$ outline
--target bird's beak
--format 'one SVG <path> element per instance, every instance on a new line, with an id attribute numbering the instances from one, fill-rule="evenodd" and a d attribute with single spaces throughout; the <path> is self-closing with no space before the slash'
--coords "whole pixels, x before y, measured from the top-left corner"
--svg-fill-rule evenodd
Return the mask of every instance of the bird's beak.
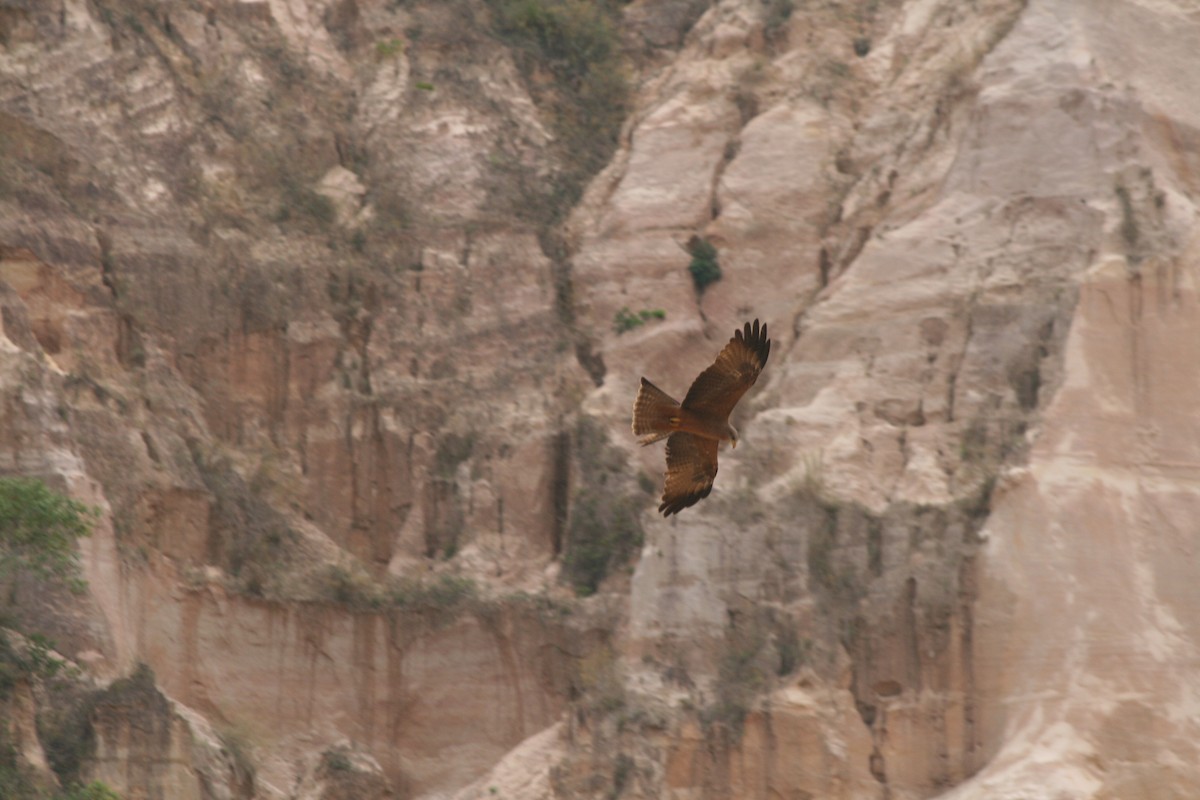
<path id="1" fill-rule="evenodd" d="M 736 450 L 737 444 L 737 440 L 732 438 L 731 443 L 731 447 Z"/>

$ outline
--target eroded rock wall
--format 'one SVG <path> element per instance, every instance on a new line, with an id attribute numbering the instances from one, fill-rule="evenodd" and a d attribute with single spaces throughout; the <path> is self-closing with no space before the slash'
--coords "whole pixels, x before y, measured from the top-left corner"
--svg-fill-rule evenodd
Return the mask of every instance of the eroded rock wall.
<path id="1" fill-rule="evenodd" d="M 571 57 L 538 63 L 530 43 L 553 29 L 498 2 L 161 5 L 107 1 L 18 4 L 0 14 L 0 471 L 39 475 L 104 511 L 84 551 L 90 596 L 44 603 L 29 613 L 93 674 L 108 681 L 149 663 L 170 747 L 149 749 L 112 713 L 87 764 L 116 787 L 153 796 L 337 796 L 703 797 L 1189 797 L 1196 791 L 1193 664 L 1200 608 L 1189 558 L 1194 437 L 1189 417 L 1197 123 L 1196 13 L 1184 2 L 836 2 L 642 0 L 610 9 L 562 0 L 570 21 L 617 34 L 627 97 L 602 80 L 557 82 Z M 670 521 L 651 513 L 663 452 L 630 442 L 627 407 L 642 374 L 679 396 L 736 327 L 754 316 L 769 322 L 774 342 L 769 369 L 735 414 L 743 446 L 724 452 L 714 496 Z M 188 781 L 206 751 L 192 715 L 243 748 L 256 780 Z M 585 152 L 572 113 L 624 124 Z M 593 548 L 620 527 L 620 554 L 643 542 L 628 565 Z M 722 278 L 700 288 L 688 270 L 706 252 Z M 604 582 L 576 581 L 583 562 L 605 566 Z M 612 98 L 607 117 L 578 97 Z"/>
<path id="2" fill-rule="evenodd" d="M 1193 219 L 1189 116 L 1176 99 L 1196 67 L 1176 49 L 1196 25 L 1187 7 L 1040 3 L 806 9 L 787 21 L 784 54 L 773 48 L 764 7 L 722 3 L 706 15 L 647 105 L 645 137 L 633 132 L 630 159 L 613 166 L 615 190 L 580 215 L 580 283 L 595 275 L 590 299 L 598 325 L 617 307 L 666 306 L 671 322 L 608 340 L 630 367 L 588 402 L 616 423 L 640 373 L 679 393 L 704 359 L 746 315 L 775 318 L 776 357 L 743 418 L 743 447 L 722 457 L 721 492 L 685 520 L 647 525 L 647 542 L 633 579 L 628 644 L 643 685 L 697 699 L 693 683 L 708 681 L 695 722 L 647 734 L 670 754 L 665 761 L 614 731 L 579 730 L 580 740 L 611 757 L 580 769 L 595 776 L 632 757 L 644 796 L 934 797 L 959 784 L 953 796 L 1179 795 L 1199 784 L 1189 767 L 1192 734 L 1175 711 L 1193 644 L 1173 615 L 1188 604 L 1153 553 L 1191 546 L 1153 520 L 1169 503 L 1149 482 L 1187 505 L 1187 426 L 1154 421 L 1152 375 L 1186 369 L 1187 356 L 1150 345 L 1156 329 L 1173 342 L 1185 341 Z M 801 656 L 836 696 L 814 728 L 839 732 L 838 745 L 804 749 L 799 733 L 779 738 L 796 705 L 821 707 L 792 686 L 798 630 Z M 727 278 L 694 299 L 678 244 L 695 234 L 716 243 Z M 654 171 L 691 157 L 690 174 L 712 176 L 688 215 Z M 1174 700 L 1128 703 L 1121 692 L 1148 673 L 1132 664 L 1152 658 Z M 661 242 L 662 255 L 627 283 L 604 270 L 614 249 L 647 252 Z M 1135 67 L 1127 58 L 1133 19 L 1162 46 Z M 1167 427 L 1179 474 L 1160 485 L 1156 438 Z M 731 701 L 750 710 L 739 737 L 724 726 Z M 795 770 L 797 762 L 823 750 L 832 758 L 822 770 Z M 1106 472 L 1100 442 L 1124 455 Z M 689 115 L 688 95 L 707 97 L 704 111 Z M 1105 334 L 1087 321 L 1100 312 L 1113 321 Z M 770 218 L 789 222 L 775 248 Z M 807 238 L 807 259 L 781 256 Z M 637 157 L 662 137 L 663 158 Z M 857 725 L 871 744 L 844 744 Z M 638 462 L 654 475 L 660 453 Z M 733 145 L 708 144 L 715 129 Z M 1161 743 L 1131 751 L 1145 737 Z"/>
<path id="3" fill-rule="evenodd" d="M 31 616 L 69 652 L 110 681 L 147 662 L 172 700 L 205 714 L 220 730 L 247 733 L 260 773 L 255 796 L 287 796 L 300 774 L 308 791 L 337 795 L 338 778 L 361 773 L 403 795 L 464 785 L 525 736 L 555 721 L 565 702 L 568 634 L 515 601 L 481 599 L 477 611 L 432 625 L 419 613 L 397 618 L 375 609 L 398 601 L 382 587 L 389 575 L 436 588 L 502 579 L 488 597 L 541 588 L 561 541 L 560 432 L 573 395 L 592 382 L 574 356 L 555 266 L 539 241 L 540 227 L 510 201 L 527 174 L 553 178 L 561 163 L 513 60 L 483 3 L 149 5 L 148 3 L 27 3 L 4 11 L 0 27 L 0 276 L 3 280 L 3 471 L 38 475 L 103 510 L 94 536 L 83 544 L 89 599 L 40 609 Z M 121 747 L 102 744 L 92 770 L 122 792 L 216 796 L 194 780 L 185 793 L 171 771 L 123 770 Z M 370 746 L 324 767 L 309 757 L 353 741 Z M 449 702 L 468 683 L 480 692 L 456 712 Z M 268 708 L 255 703 L 265 684 L 280 688 Z M 494 685 L 474 667 L 496 668 Z"/>

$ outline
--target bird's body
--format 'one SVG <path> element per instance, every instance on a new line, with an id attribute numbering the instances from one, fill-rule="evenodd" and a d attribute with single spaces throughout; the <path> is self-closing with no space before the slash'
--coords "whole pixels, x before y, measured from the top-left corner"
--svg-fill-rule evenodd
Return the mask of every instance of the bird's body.
<path id="1" fill-rule="evenodd" d="M 719 441 L 733 441 L 733 436 L 726 420 L 700 414 L 684 406 L 643 377 L 634 409 L 634 433 L 639 436 L 641 445 L 647 445 L 680 431 Z"/>
<path id="2" fill-rule="evenodd" d="M 667 470 L 663 496 L 659 511 L 668 516 L 694 504 L 710 494 L 717 471 L 717 448 L 720 441 L 728 441 L 736 448 L 738 433 L 729 422 L 730 414 L 742 396 L 756 381 L 769 356 L 770 346 L 766 325 L 756 320 L 739 330 L 720 353 L 715 362 L 695 379 L 681 404 L 643 377 L 633 408 L 633 432 L 644 446 L 667 437 Z"/>

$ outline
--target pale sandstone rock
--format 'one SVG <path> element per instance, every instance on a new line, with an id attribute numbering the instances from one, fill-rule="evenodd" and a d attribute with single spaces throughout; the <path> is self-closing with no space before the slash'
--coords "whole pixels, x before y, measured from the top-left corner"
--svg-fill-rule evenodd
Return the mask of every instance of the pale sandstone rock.
<path id="1" fill-rule="evenodd" d="M 339 166 L 332 169 L 323 176 L 317 187 L 318 192 L 335 203 L 340 224 L 347 224 L 361 211 L 362 199 L 366 189 L 356 174 L 349 170 Z"/>
<path id="2" fill-rule="evenodd" d="M 328 609 L 294 609 L 228 596 L 217 587 L 184 593 L 176 602 L 168 602 L 171 583 L 165 582 L 136 599 L 136 612 L 143 621 L 141 647 L 148 660 L 161 665 L 164 692 L 198 710 L 222 708 L 225 723 L 243 730 L 265 753 L 334 747 L 344 735 L 375 755 L 394 785 L 412 785 L 425 791 L 458 789 L 464 776 L 480 774 L 526 736 L 554 721 L 564 705 L 561 685 L 546 647 L 557 636 L 531 613 L 512 618 L 506 610 L 491 616 L 460 615 L 440 622 L 436 610 L 396 615 Z M 265 779 L 276 787 L 286 786 L 290 761 L 274 761 Z M 231 660 L 229 653 L 241 653 L 244 660 Z"/>
<path id="3" fill-rule="evenodd" d="M 187 800 L 231 798 L 242 792 L 240 768 L 226 745 L 220 742 L 207 722 L 192 711 L 179 707 L 155 688 L 150 672 L 140 671 L 93 696 L 86 722 L 94 747 L 81 766 L 89 779 L 100 781 L 122 795 L 140 792 L 144 786 L 158 786 L 165 796 Z"/>
<path id="4" fill-rule="evenodd" d="M 388 786 L 388 781 L 377 761 L 368 754 L 357 749 L 347 739 L 315 756 L 315 741 L 300 742 L 292 762 L 280 765 L 287 771 L 294 772 L 297 762 L 305 764 L 305 771 L 293 787 L 289 787 L 285 796 L 299 800 L 376 800 L 395 796 Z"/>
<path id="5" fill-rule="evenodd" d="M 631 796 L 705 798 L 807 793 L 819 797 L 1191 797 L 1197 785 L 1194 665 L 1200 629 L 1192 561 L 1194 255 L 1196 17 L 1185 2 L 909 2 L 868 12 L 842 3 L 799 8 L 768 38 L 764 3 L 726 0 L 708 9 L 675 52 L 650 61 L 619 151 L 570 220 L 571 321 L 559 305 L 564 269 L 530 231 L 495 216 L 498 164 L 546 177 L 549 133 L 502 44 L 478 33 L 475 5 L 354 6 L 354 18 L 331 31 L 342 6 L 288 2 L 169 12 L 179 43 L 150 23 L 144 40 L 115 30 L 84 3 L 16 21 L 0 52 L 2 130 L 37 167 L 21 174 L 45 208 L 2 195 L 0 468 L 57 478 L 106 514 L 83 552 L 93 598 L 64 629 L 95 671 L 113 678 L 148 660 L 169 695 L 213 719 L 242 721 L 261 743 L 262 796 L 324 791 L 313 755 L 352 740 L 406 791 L 433 798 L 485 792 L 490 779 L 533 797 L 551 796 L 555 762 L 593 761 L 606 782 L 615 775 L 604 719 L 564 726 L 567 636 L 509 610 L 429 630 L 335 608 L 290 607 L 226 594 L 232 574 L 213 564 L 218 508 L 197 462 L 220 455 L 295 535 L 294 591 L 315 591 L 322 566 L 361 561 L 380 574 L 468 573 L 509 590 L 537 591 L 557 577 L 559 438 L 578 409 L 601 419 L 653 484 L 662 473 L 662 447 L 633 451 L 627 413 L 640 374 L 678 395 L 743 320 L 769 320 L 776 346 L 762 382 L 736 412 L 744 445 L 724 451 L 715 495 L 674 521 L 644 516 L 646 540 L 633 576 L 617 576 L 583 614 L 613 642 L 629 686 L 661 686 L 672 702 L 658 731 L 627 747 Z M 239 121 L 274 142 L 295 122 L 260 111 L 281 100 L 278 71 L 236 27 L 267 30 L 357 105 L 335 124 L 308 108 L 297 166 L 330 176 L 379 220 L 408 202 L 414 251 L 388 250 L 389 278 L 351 276 L 353 256 L 309 232 L 268 223 L 273 197 L 245 181 Z M 758 616 L 811 640 L 806 688 L 767 671 L 736 747 L 696 721 L 716 689 L 738 625 Z M 716 243 L 726 277 L 696 298 L 684 245 L 695 234 Z M 176 747 L 162 762 L 172 789 L 210 756 Z M 612 321 L 619 309 L 663 309 L 667 318 L 618 336 Z M 582 335 L 608 370 L 597 388 L 571 356 Z M 119 778 L 132 753 L 120 737 L 105 739 L 104 774 Z M 674 36 L 637 3 L 627 14 L 662 49 Z M 347 140 L 370 147 L 369 168 L 341 166 Z M 95 204 L 85 213 L 43 200 L 58 193 Z M 376 40 L 404 39 L 393 58 L 376 58 Z M 779 655 L 773 627 L 762 653 Z M 179 184 L 190 162 L 200 182 Z"/>
<path id="6" fill-rule="evenodd" d="M 14 768 L 31 771 L 37 784 L 42 787 L 55 787 L 58 782 L 50 766 L 38 735 L 36 716 L 37 708 L 33 693 L 33 688 L 27 681 L 20 681 L 7 688 L 3 703 L 4 719 L 0 729 L 10 750 L 8 757 L 12 760 Z"/>
<path id="7" fill-rule="evenodd" d="M 329 9 L 324 3 L 310 3 L 305 0 L 266 0 L 273 21 L 290 45 L 323 71 L 329 72 L 343 79 L 350 76 L 352 69 L 335 46 L 321 18 Z"/>
<path id="8" fill-rule="evenodd" d="M 636 127 L 625 177 L 609 200 L 609 211 L 602 223 L 605 234 L 653 230 L 690 229 L 706 221 L 710 212 L 709 197 L 716 170 L 729 137 L 733 109 L 723 103 L 698 103 L 690 93 L 681 92 L 654 110 Z M 694 89 L 703 96 L 702 89 Z"/>
<path id="9" fill-rule="evenodd" d="M 542 731 L 531 736 L 509 752 L 488 774 L 452 796 L 454 800 L 486 800 L 493 797 L 511 797 L 526 800 L 550 800 L 555 797 L 549 778 L 550 769 L 563 757 L 563 750 L 561 724 L 555 724 Z"/>
<path id="10" fill-rule="evenodd" d="M 1197 786 L 1194 721 L 1174 710 L 1196 692 L 1188 665 L 1195 658 L 1197 596 L 1179 580 L 1179 560 L 1165 554 L 1191 547 L 1188 533 L 1172 521 L 1187 513 L 1192 414 L 1184 410 L 1194 390 L 1185 368 L 1193 278 L 1186 266 L 1194 249 L 1194 205 L 1172 193 L 1159 214 L 1146 210 L 1135 183 L 1130 211 L 1109 207 L 1110 226 L 1131 211 L 1163 248 L 1144 263 L 1111 252 L 1123 242 L 1111 233 L 1081 279 L 1081 293 L 1065 354 L 1063 386 L 1050 404 L 1024 479 L 1004 496 L 988 526 L 980 596 L 979 654 L 990 669 L 980 673 L 983 718 L 995 759 L 952 797 L 1053 796 L 1056 791 L 1079 796 L 1119 796 L 1132 792 L 1161 797 L 1187 797 Z M 1175 74 L 1144 93 L 1145 112 L 1120 103 L 1091 126 L 1090 145 L 1073 147 L 1054 168 L 1065 166 L 1076 181 L 1093 180 L 1095 203 L 1111 197 L 1113 183 L 1123 183 L 1127 164 L 1172 162 L 1170 151 L 1134 143 L 1144 114 L 1159 114 L 1158 103 L 1195 75 L 1195 62 L 1174 58 Z M 1091 8 L 1044 2 L 1031 7 L 996 60 L 996 71 L 1025 75 L 1024 48 L 1043 47 L 1047 38 L 1068 36 L 1074 51 L 1093 55 L 1079 80 L 1129 67 L 1133 85 L 1145 80 L 1142 68 L 1131 68 L 1123 53 L 1129 32 Z M 1165 26 L 1147 66 L 1151 71 L 1195 33 L 1196 22 L 1170 3 L 1145 13 L 1142 25 Z M 1165 186 L 1187 185 L 1188 175 L 1160 165 L 1153 176 Z M 1113 7 L 1119 19 L 1134 12 L 1131 4 Z M 1088 153 L 1108 156 L 1102 161 L 1073 161 Z M 1188 119 L 1195 109 L 1178 106 L 1178 119 Z"/>
<path id="11" fill-rule="evenodd" d="M 1024 381 L 1025 344 L 1067 306 L 1058 298 L 1069 299 L 1070 281 L 1096 262 L 1094 254 L 1119 240 L 1122 211 L 1114 206 L 1113 183 L 1130 182 L 1122 165 L 1139 152 L 1131 137 L 1140 124 L 1126 98 L 1095 81 L 1110 30 L 1076 8 L 1045 3 L 1026 12 L 1002 48 L 984 66 L 979 104 L 952 158 L 930 153 L 927 174 L 902 174 L 890 193 L 903 197 L 924 184 L 935 189 L 922 206 L 906 204 L 898 220 L 867 241 L 850 269 L 830 285 L 800 321 L 798 347 L 769 367 L 760 403 L 779 406 L 752 418 L 766 441 L 788 441 L 783 463 L 772 447 L 770 496 L 782 497 L 807 481 L 819 480 L 829 494 L 882 511 L 901 497 L 917 503 L 948 503 L 975 479 L 956 468 L 964 422 L 998 404 L 1015 408 L 1037 401 Z M 1003 756 L 979 778 L 980 796 L 1040 796 L 1038 741 L 1072 765 L 1044 790 L 1094 793 L 1154 774 L 1154 766 L 1130 767 L 1130 775 L 1100 779 L 1094 765 L 1105 761 L 1093 741 L 1104 722 L 1054 727 L 1060 715 L 1047 715 L 1041 727 L 1003 727 L 991 718 L 973 733 L 960 728 L 963 711 L 948 713 L 954 697 L 904 695 L 882 702 L 875 728 L 887 734 L 880 748 L 889 784 L 901 796 L 927 796 L 941 767 L 923 761 L 931 718 L 943 718 L 948 742 L 981 740 L 984 750 L 939 780 L 962 781 L 1000 746 Z M 687 546 L 653 526 L 633 583 L 631 632 L 636 640 L 720 631 L 724 592 L 743 592 L 762 581 L 757 542 L 744 528 L 729 535 L 744 555 L 731 562 L 733 551 L 703 516 L 722 507 L 716 497 L 686 525 Z M 1115 653 L 1156 652 L 1169 660 L 1191 651 L 1174 616 L 1155 612 L 1153 623 L 1113 623 L 1120 629 L 1146 631 L 1146 639 L 1117 646 Z M 1042 597 L 1023 578 L 1021 590 L 989 579 L 983 596 L 996 595 L 996 612 L 980 599 L 989 637 L 1028 628 L 1007 624 L 1011 597 Z M 984 667 L 950 681 L 995 681 L 980 693 L 995 697 L 992 715 L 1013 706 L 999 698 L 1013 679 L 999 670 L 1012 639 L 988 648 Z M 1192 217 L 1189 204 L 1163 187 L 1178 228 L 1138 216 L 1142 237 L 1176 250 Z M 930 2 L 908 7 L 894 47 L 927 31 L 946 9 Z M 1175 733 L 1187 752 L 1158 757 L 1163 792 L 1176 792 L 1188 782 L 1177 765 L 1190 762 L 1190 734 Z M 723 456 L 718 491 L 738 492 L 740 450 Z M 1017 492 L 1037 485 L 1028 478 L 998 498 L 996 522 L 983 530 L 990 542 Z M 1113 264 L 1115 285 L 1153 293 L 1148 275 L 1132 285 L 1123 259 Z M 1075 624 L 1067 613 L 1045 642 L 1068 642 Z M 1082 365 L 1089 397 L 1096 396 L 1097 367 Z M 862 194 L 843 214 L 862 215 L 869 198 Z M 989 545 L 981 554 L 984 566 L 1005 558 Z M 1067 651 L 1045 668 L 1056 674 L 1072 659 Z M 1073 348 L 1067 344 L 1064 392 L 1069 392 Z M 1048 436 L 1059 400 L 1049 407 L 1040 442 Z M 1113 307 L 1142 307 L 1135 297 L 1116 296 Z M 1043 366 L 1041 387 L 1055 386 L 1054 367 Z M 1079 573 L 1079 568 L 1046 569 L 1046 579 Z M 1155 714 L 1140 707 L 1121 711 L 1151 722 Z M 1070 524 L 1079 534 L 1105 524 L 1097 517 L 1092 524 Z M 938 58 L 922 66 L 933 74 L 952 58 Z M 1046 674 L 1028 664 L 1024 686 Z M 1136 567 L 1142 587 L 1155 585 L 1145 567 Z M 749 191 L 769 191 L 770 181 L 747 181 Z M 1176 267 L 1152 267 L 1157 275 L 1187 274 Z M 1072 82 L 1094 85 L 1096 89 L 1073 94 Z M 1127 190 L 1140 198 L 1154 193 L 1137 186 Z M 1148 163 L 1164 164 L 1163 155 L 1146 153 Z M 1049 290 L 1038 299 L 1031 288 L 1039 283 Z M 1139 452 L 1130 438 L 1118 451 Z M 1103 481 L 1096 465 L 1083 473 Z M 1097 593 L 1092 605 L 1115 601 Z M 1155 297 L 1185 295 L 1163 288 Z M 618 391 L 610 415 L 620 416 Z M 1046 519 L 1046 509 L 1022 519 Z M 1020 730 L 1020 746 L 1005 743 Z M 1153 90 L 1156 96 L 1170 95 L 1169 86 Z M 1080 690 L 1094 703 L 1097 689 Z M 789 405 L 783 398 L 804 399 L 804 405 Z M 1115 370 L 1137 376 L 1138 366 Z M 1182 19 L 1165 7 L 1164 19 Z M 1071 339 L 1083 334 L 1076 319 Z"/>
<path id="12" fill-rule="evenodd" d="M 809 686 L 783 687 L 768 697 L 765 710 L 749 713 L 738 745 L 729 753 L 727 762 L 719 768 L 727 773 L 729 796 L 754 797 L 766 788 L 783 797 L 865 798 L 878 796 L 881 787 L 865 768 L 872 750 L 870 738 L 858 719 L 849 691 Z M 695 726 L 680 731 L 666 760 L 666 797 L 680 800 L 705 795 L 712 783 L 710 762 L 704 751 L 711 743 Z M 788 741 L 786 752 L 771 742 Z"/>

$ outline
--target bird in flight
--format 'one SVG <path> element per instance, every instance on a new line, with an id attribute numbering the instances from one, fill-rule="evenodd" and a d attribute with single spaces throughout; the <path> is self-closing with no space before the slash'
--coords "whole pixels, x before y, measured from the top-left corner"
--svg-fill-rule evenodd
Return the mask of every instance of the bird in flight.
<path id="1" fill-rule="evenodd" d="M 693 505 L 710 494 L 718 468 L 718 443 L 725 440 L 736 448 L 739 433 L 729 422 L 729 416 L 740 399 L 756 381 L 768 358 L 771 342 L 767 335 L 767 326 L 756 319 L 737 331 L 721 351 L 714 362 L 694 380 L 681 404 L 643 377 L 633 407 L 632 430 L 643 446 L 667 437 L 665 485 L 659 510 L 666 517 Z"/>

